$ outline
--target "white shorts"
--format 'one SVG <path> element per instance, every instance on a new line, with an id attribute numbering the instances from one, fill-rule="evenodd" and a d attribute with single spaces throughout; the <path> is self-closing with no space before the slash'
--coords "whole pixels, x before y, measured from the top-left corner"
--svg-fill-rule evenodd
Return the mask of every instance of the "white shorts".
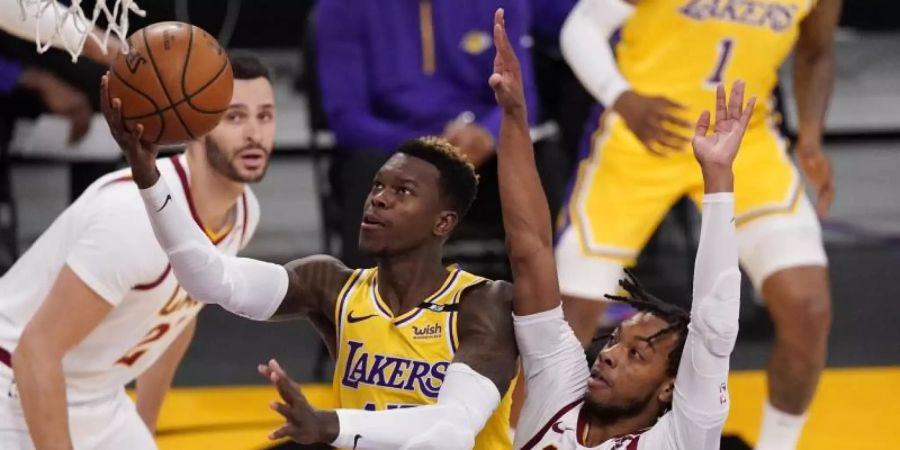
<path id="1" fill-rule="evenodd" d="M 135 406 L 125 392 L 123 387 L 95 400 L 82 403 L 70 404 L 68 408 L 70 433 L 75 450 L 156 450 L 157 447 L 152 436 L 137 413 Z M 33 450 L 35 447 L 29 435 L 22 407 L 18 397 L 17 387 L 11 377 L 11 370 L 3 365 L 0 369 L 0 450 Z"/>
<path id="2" fill-rule="evenodd" d="M 761 289 L 762 284 L 769 275 L 788 268 L 806 266 L 827 266 L 827 257 L 824 249 L 820 224 L 811 203 L 805 194 L 802 194 L 793 213 L 765 216 L 738 227 L 737 234 L 741 265 L 757 290 Z M 561 293 L 567 296 L 602 301 L 604 294 L 615 294 L 618 289 L 618 281 L 623 275 L 622 263 L 613 259 L 584 254 L 578 233 L 570 226 L 560 236 L 555 251 Z"/>

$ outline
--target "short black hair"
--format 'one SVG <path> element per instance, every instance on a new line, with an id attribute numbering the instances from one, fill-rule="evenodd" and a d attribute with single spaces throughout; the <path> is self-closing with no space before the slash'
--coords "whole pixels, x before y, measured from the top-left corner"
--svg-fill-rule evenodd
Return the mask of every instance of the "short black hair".
<path id="1" fill-rule="evenodd" d="M 477 194 L 478 180 L 474 167 L 458 147 L 439 137 L 429 136 L 406 141 L 397 148 L 396 153 L 401 153 L 427 161 L 436 167 L 440 174 L 440 184 L 441 194 L 449 196 L 452 207 L 462 219 L 469 210 Z"/>
<path id="2" fill-rule="evenodd" d="M 233 78 L 239 80 L 250 80 L 262 77 L 271 82 L 270 70 L 265 66 L 259 58 L 245 52 L 229 52 L 229 58 L 233 72 Z"/>

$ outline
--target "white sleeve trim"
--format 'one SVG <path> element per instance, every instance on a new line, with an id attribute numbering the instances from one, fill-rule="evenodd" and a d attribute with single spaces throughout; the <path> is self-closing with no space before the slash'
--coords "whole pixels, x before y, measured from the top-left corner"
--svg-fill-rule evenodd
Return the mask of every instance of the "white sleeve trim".
<path id="1" fill-rule="evenodd" d="M 631 87 L 618 70 L 613 53 L 608 41 L 613 32 L 623 24 L 634 13 L 635 7 L 622 0 L 580 0 L 565 21 L 560 36 L 560 46 L 565 59 L 581 83 L 595 99 L 604 104 L 607 108 L 611 108 L 622 93 Z"/>
<path id="2" fill-rule="evenodd" d="M 78 259 L 67 259 L 65 264 L 84 284 L 107 303 L 114 307 L 119 305 L 122 301 L 124 295 L 118 295 L 113 289 L 109 288 L 107 283 L 94 275 L 84 262 Z"/>
<path id="3" fill-rule="evenodd" d="M 562 306 L 559 305 L 552 309 L 540 312 L 526 315 L 519 315 L 513 314 L 514 323 L 521 326 L 525 326 L 533 324 L 556 319 L 564 317 Z"/>

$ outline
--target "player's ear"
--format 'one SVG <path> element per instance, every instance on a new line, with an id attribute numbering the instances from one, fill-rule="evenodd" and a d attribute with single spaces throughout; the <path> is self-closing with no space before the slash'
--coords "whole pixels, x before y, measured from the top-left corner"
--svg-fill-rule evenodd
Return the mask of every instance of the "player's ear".
<path id="1" fill-rule="evenodd" d="M 669 377 L 661 384 L 657 394 L 658 401 L 661 403 L 671 403 L 673 396 L 675 378 Z"/>
<path id="2" fill-rule="evenodd" d="M 450 210 L 442 210 L 440 213 L 433 227 L 433 233 L 437 236 L 447 236 L 455 227 L 459 220 L 458 214 L 454 211 Z"/>

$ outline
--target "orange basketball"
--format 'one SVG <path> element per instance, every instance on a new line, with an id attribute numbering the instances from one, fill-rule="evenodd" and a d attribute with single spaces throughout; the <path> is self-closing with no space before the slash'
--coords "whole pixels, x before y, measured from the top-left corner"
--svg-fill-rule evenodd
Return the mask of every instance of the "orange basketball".
<path id="1" fill-rule="evenodd" d="M 108 84 L 109 98 L 119 98 L 122 103 L 122 113 L 125 125 L 131 129 L 140 123 L 144 128 L 142 140 L 161 145 L 171 145 L 201 137 L 215 127 L 231 101 L 233 86 L 233 73 L 226 53 L 214 38 L 200 28 L 181 22 L 159 22 L 136 31 L 128 39 L 130 50 L 127 55 L 119 55 L 111 66 Z"/>

